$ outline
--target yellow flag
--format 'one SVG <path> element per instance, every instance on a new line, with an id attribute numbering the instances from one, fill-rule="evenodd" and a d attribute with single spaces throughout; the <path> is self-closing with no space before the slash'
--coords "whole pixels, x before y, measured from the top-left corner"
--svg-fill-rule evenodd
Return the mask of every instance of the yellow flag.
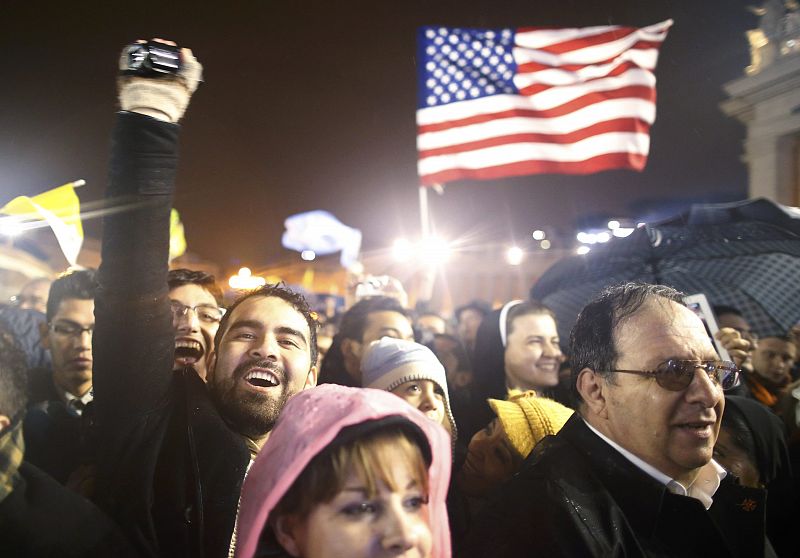
<path id="1" fill-rule="evenodd" d="M 169 259 L 170 261 L 184 254 L 187 248 L 187 245 L 184 232 L 184 228 L 177 210 L 173 208 L 171 211 L 170 222 L 170 238 Z"/>
<path id="2" fill-rule="evenodd" d="M 83 185 L 85 181 L 71 182 L 33 197 L 21 196 L 14 199 L 0 209 L 0 213 L 18 217 L 20 221 L 45 221 L 53 231 L 65 257 L 71 266 L 75 266 L 82 244 L 84 236 L 80 214 L 80 203 L 75 191 L 75 187 Z"/>

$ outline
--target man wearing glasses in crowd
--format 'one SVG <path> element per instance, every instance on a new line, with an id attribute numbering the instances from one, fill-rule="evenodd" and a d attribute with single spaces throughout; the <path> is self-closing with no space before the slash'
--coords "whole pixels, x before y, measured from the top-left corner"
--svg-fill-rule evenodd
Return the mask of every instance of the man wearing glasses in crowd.
<path id="1" fill-rule="evenodd" d="M 765 490 L 744 488 L 711 458 L 725 404 L 724 391 L 737 385 L 739 373 L 735 363 L 720 361 L 700 319 L 682 303 L 682 295 L 669 287 L 629 283 L 609 288 L 582 310 L 571 335 L 572 386 L 578 411 L 556 436 L 546 438 L 529 456 L 518 475 L 498 492 L 475 523 L 473 556 L 507 556 L 775 556 L 764 535 Z"/>
<path id="2" fill-rule="evenodd" d="M 205 272 L 185 269 L 175 269 L 169 271 L 167 280 L 175 333 L 175 357 L 173 369 L 177 370 L 187 367 L 192 367 L 202 379 L 206 381 L 207 359 L 214 349 L 214 339 L 224 312 L 221 306 L 223 295 L 213 276 Z"/>
<path id="3" fill-rule="evenodd" d="M 67 483 L 70 476 L 86 458 L 86 450 L 82 443 L 81 417 L 86 407 L 93 399 L 93 364 L 92 341 L 95 321 L 94 312 L 96 289 L 95 269 L 66 272 L 51 284 L 46 310 L 46 321 L 40 325 L 41 345 L 50 353 L 52 365 L 50 369 L 40 368 L 29 370 L 28 397 L 30 404 L 24 420 L 25 452 L 26 460 L 43 470 L 63 484 Z"/>

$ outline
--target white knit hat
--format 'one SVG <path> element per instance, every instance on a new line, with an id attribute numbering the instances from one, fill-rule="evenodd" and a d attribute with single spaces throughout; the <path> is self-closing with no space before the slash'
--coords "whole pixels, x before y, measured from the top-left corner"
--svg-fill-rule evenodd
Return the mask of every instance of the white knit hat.
<path id="1" fill-rule="evenodd" d="M 363 387 L 390 391 L 404 383 L 416 380 L 429 380 L 437 384 L 444 394 L 445 413 L 450 424 L 453 440 L 457 435 L 457 428 L 451 411 L 445 369 L 431 350 L 426 346 L 413 342 L 383 336 L 380 340 L 371 343 L 365 352 L 361 361 L 362 383 Z"/>

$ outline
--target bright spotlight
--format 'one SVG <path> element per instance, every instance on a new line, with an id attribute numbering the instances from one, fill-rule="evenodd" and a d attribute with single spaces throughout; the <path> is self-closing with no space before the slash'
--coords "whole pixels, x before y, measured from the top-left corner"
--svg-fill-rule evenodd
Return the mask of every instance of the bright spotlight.
<path id="1" fill-rule="evenodd" d="M 10 237 L 14 237 L 18 236 L 23 233 L 23 228 L 19 221 L 15 219 L 11 218 L 4 218 L 0 220 L 0 234 Z"/>
<path id="2" fill-rule="evenodd" d="M 266 279 L 258 276 L 253 276 L 251 270 L 245 266 L 239 269 L 237 274 L 230 277 L 228 282 L 230 287 L 234 289 L 245 290 L 251 290 L 262 286 L 266 284 Z"/>
<path id="3" fill-rule="evenodd" d="M 582 231 L 577 233 L 576 238 L 580 243 L 588 243 L 589 241 L 588 239 L 589 237 L 588 233 Z"/>
<path id="4" fill-rule="evenodd" d="M 619 228 L 614 230 L 613 233 L 614 237 L 624 238 L 628 236 L 633 233 L 635 229 L 633 228 L 629 228 L 621 227 Z"/>
<path id="5" fill-rule="evenodd" d="M 422 262 L 428 265 L 434 265 L 441 264 L 447 261 L 450 255 L 450 247 L 447 241 L 438 237 L 429 237 L 420 241 L 419 250 L 419 256 Z"/>
<path id="6" fill-rule="evenodd" d="M 521 264 L 524 257 L 524 253 L 522 249 L 516 246 L 512 246 L 507 250 L 506 255 L 506 260 L 510 265 L 517 266 Z"/>
<path id="7" fill-rule="evenodd" d="M 617 230 L 620 226 L 620 222 L 616 220 L 610 220 L 607 225 L 608 229 L 613 230 Z"/>
<path id="8" fill-rule="evenodd" d="M 545 239 L 545 232 L 542 230 L 538 230 L 538 229 L 534 231 L 533 230 L 532 237 L 535 241 L 536 240 L 540 241 Z"/>
<path id="9" fill-rule="evenodd" d="M 551 243 L 549 240 L 545 239 L 540 242 L 540 246 L 543 250 L 547 250 L 550 249 L 551 245 Z"/>
<path id="10" fill-rule="evenodd" d="M 402 238 L 394 241 L 393 247 L 392 251 L 394 259 L 399 262 L 404 262 L 409 260 L 412 256 L 413 249 L 411 243 L 406 239 Z"/>
<path id="11" fill-rule="evenodd" d="M 601 232 L 596 235 L 596 241 L 600 243 L 605 243 L 610 241 L 611 237 L 611 235 L 607 232 Z"/>
<path id="12" fill-rule="evenodd" d="M 581 246 L 577 248 L 576 253 L 579 255 L 584 255 L 589 253 L 591 249 L 589 246 Z"/>
<path id="13" fill-rule="evenodd" d="M 316 257 L 316 253 L 312 250 L 303 250 L 301 253 L 301 258 L 306 261 L 313 261 Z"/>

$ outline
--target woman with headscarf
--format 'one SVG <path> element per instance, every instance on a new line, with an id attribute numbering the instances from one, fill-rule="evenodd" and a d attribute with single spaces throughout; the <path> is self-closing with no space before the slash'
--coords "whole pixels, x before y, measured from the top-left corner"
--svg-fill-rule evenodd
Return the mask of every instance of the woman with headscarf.
<path id="1" fill-rule="evenodd" d="M 784 428 L 780 419 L 764 405 L 752 399 L 736 396 L 727 396 L 719 435 L 714 450 L 714 459 L 730 473 L 737 477 L 743 486 L 767 489 L 766 522 L 767 535 L 778 556 L 797 556 L 797 542 L 793 532 L 796 506 L 791 467 L 784 435 Z"/>
<path id="2" fill-rule="evenodd" d="M 487 315 L 479 327 L 475 344 L 472 392 L 473 409 L 470 416 L 462 418 L 456 415 L 456 420 L 465 423 L 459 427 L 469 439 L 477 432 L 486 427 L 495 417 L 488 404 L 488 399 L 505 400 L 510 389 L 522 391 L 535 391 L 540 397 L 546 391 L 557 385 L 559 380 L 559 368 L 563 359 L 559 344 L 559 338 L 554 314 L 550 309 L 536 301 L 513 301 Z"/>
<path id="3" fill-rule="evenodd" d="M 445 503 L 450 471 L 450 438 L 442 427 L 389 392 L 332 385 L 324 385 L 299 393 L 289 401 L 264 447 L 252 466 L 243 487 L 236 533 L 236 556 L 242 558 L 265 556 L 308 558 L 343 556 L 354 558 L 389 555 L 428 558 L 449 558 L 451 554 L 449 529 Z"/>

